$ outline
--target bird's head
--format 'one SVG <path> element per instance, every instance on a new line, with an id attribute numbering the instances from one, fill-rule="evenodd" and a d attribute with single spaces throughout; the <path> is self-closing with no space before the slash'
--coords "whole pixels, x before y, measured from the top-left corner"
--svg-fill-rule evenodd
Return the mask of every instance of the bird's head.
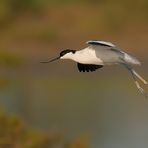
<path id="1" fill-rule="evenodd" d="M 52 62 L 56 60 L 63 59 L 71 59 L 72 55 L 75 54 L 76 50 L 68 49 L 61 51 L 59 56 L 51 60 L 47 61 L 43 61 L 40 63 L 47 63 Z"/>
<path id="2" fill-rule="evenodd" d="M 71 58 L 72 55 L 75 54 L 76 50 L 67 49 L 60 52 L 60 59 L 67 59 Z"/>

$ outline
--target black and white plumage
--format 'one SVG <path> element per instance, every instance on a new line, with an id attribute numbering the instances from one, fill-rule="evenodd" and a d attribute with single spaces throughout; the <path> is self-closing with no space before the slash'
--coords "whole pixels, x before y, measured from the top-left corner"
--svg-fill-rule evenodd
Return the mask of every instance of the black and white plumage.
<path id="1" fill-rule="evenodd" d="M 74 61 L 77 62 L 77 66 L 79 71 L 82 72 L 92 72 L 100 68 L 101 68 L 105 65 L 109 65 L 118 64 L 122 65 L 128 69 L 131 73 L 137 87 L 140 92 L 146 96 L 147 96 L 146 92 L 144 90 L 140 85 L 137 80 L 137 78 L 143 82 L 144 84 L 148 84 L 133 68 L 132 66 L 135 65 L 139 65 L 141 64 L 139 60 L 132 56 L 124 52 L 115 45 L 109 42 L 92 40 L 93 41 L 88 41 L 87 43 L 89 46 L 81 50 L 75 50 L 67 49 L 62 51 L 58 57 L 52 60 L 41 62 L 43 63 L 47 63 L 60 59 L 69 59 Z"/>

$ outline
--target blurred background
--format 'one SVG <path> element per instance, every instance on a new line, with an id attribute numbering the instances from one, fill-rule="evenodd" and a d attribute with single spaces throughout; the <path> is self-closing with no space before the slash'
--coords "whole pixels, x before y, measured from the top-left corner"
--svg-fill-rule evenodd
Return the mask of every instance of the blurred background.
<path id="1" fill-rule="evenodd" d="M 79 50 L 87 46 L 85 42 L 93 39 L 109 41 L 115 43 L 122 49 L 132 55 L 137 57 L 142 63 L 142 67 L 135 67 L 138 72 L 148 81 L 148 60 L 147 56 L 148 52 L 148 0 L 133 0 L 135 1 L 123 0 L 119 1 L 115 0 L 17 0 L 0 0 L 0 147 L 21 148 L 90 148 L 88 147 L 97 148 L 148 148 L 148 100 L 143 97 L 137 90 L 129 72 L 125 69 L 119 66 L 105 67 L 93 73 L 79 73 L 75 63 L 71 61 L 62 61 L 49 64 L 40 64 L 40 61 L 52 58 L 58 55 L 60 51 L 67 48 Z M 143 87 L 148 91 L 147 87 Z"/>

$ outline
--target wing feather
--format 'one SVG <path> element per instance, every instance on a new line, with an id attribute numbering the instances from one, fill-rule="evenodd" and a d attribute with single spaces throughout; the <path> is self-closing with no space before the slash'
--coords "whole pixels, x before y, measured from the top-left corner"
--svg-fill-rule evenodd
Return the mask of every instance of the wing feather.
<path id="1" fill-rule="evenodd" d="M 92 45 L 97 45 L 111 47 L 115 47 L 115 45 L 110 42 L 102 41 L 92 40 L 85 43 Z"/>
<path id="2" fill-rule="evenodd" d="M 91 71 L 92 72 L 98 69 L 103 67 L 103 65 L 99 65 L 89 64 L 85 64 L 77 63 L 78 70 L 81 72 L 90 72 Z"/>

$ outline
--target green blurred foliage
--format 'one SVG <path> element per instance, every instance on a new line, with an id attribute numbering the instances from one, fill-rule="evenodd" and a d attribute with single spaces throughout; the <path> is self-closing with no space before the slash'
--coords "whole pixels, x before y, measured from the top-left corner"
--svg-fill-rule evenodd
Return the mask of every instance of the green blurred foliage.
<path id="1" fill-rule="evenodd" d="M 4 18 L 10 18 L 13 14 L 17 15 L 21 15 L 20 11 L 21 12 L 30 11 L 37 13 L 39 11 L 44 11 L 45 9 L 44 10 L 45 6 L 47 8 L 54 5 L 54 4 L 58 5 L 73 4 L 77 4 L 86 3 L 90 5 L 95 5 L 100 6 L 105 9 L 106 9 L 107 6 L 107 9 L 114 9 L 114 12 L 116 12 L 116 6 L 120 6 L 120 8 L 124 8 L 125 10 L 124 14 L 125 13 L 128 13 L 129 16 L 132 13 L 136 13 L 136 15 L 140 13 L 147 15 L 148 15 L 148 1 L 146 0 L 140 0 L 142 1 L 137 0 L 133 1 L 123 0 L 118 1 L 116 0 L 79 0 L 40 0 L 0 0 L 0 18 L 1 22 Z M 129 13 L 130 10 L 131 13 Z M 139 11 L 136 10 L 141 10 Z"/>
<path id="2" fill-rule="evenodd" d="M 57 39 L 58 38 L 58 34 L 57 31 L 48 27 L 41 28 L 40 26 L 37 26 L 33 24 L 31 27 L 31 23 L 30 26 L 20 30 L 17 27 L 16 30 L 11 31 L 11 34 L 15 40 L 20 42 L 27 41 L 27 42 L 34 41 L 32 40 L 43 42 L 41 41 L 46 42 L 52 42 L 52 41 Z"/>
<path id="3" fill-rule="evenodd" d="M 0 65 L 3 66 L 12 67 L 16 67 L 22 64 L 23 62 L 21 58 L 15 54 L 8 52 L 0 51 Z"/>
<path id="4" fill-rule="evenodd" d="M 1 28 L 5 27 L 6 24 L 9 25 L 8 21 L 9 22 L 14 21 L 16 17 L 20 16 L 21 15 L 25 12 L 29 11 L 35 13 L 39 13 L 40 11 L 43 7 L 42 8 L 43 1 L 39 0 L 0 0 L 0 26 Z"/>
<path id="5" fill-rule="evenodd" d="M 78 28 L 81 29 L 81 25 L 83 30 L 87 25 L 91 24 L 87 30 L 97 27 L 102 27 L 104 30 L 117 32 L 118 31 L 123 29 L 123 27 L 127 25 L 132 23 L 132 25 L 136 23 L 148 23 L 147 19 L 148 15 L 148 1 L 146 0 L 140 0 L 142 1 L 137 0 L 133 1 L 123 0 L 118 1 L 116 0 L 79 0 L 81 1 L 75 0 L 62 0 L 64 1 L 56 0 L 49 0 L 51 1 L 45 0 L 0 0 L 0 29 L 6 28 L 7 26 L 11 26 L 11 23 L 16 21 L 17 23 L 16 19 L 25 15 L 25 14 L 29 14 L 29 18 L 32 15 L 33 20 L 36 17 L 40 16 L 45 17 L 48 13 L 48 20 L 53 19 L 51 20 L 55 21 L 54 19 L 58 18 L 62 18 L 62 15 L 64 11 L 64 9 L 70 8 L 72 8 L 70 13 L 68 12 L 63 16 L 67 19 L 71 21 L 73 15 L 71 14 L 75 14 L 74 18 L 77 17 Z M 53 40 L 57 39 L 57 35 L 56 26 L 58 22 L 55 22 L 55 26 L 49 26 L 47 30 L 38 30 L 34 29 L 37 33 L 32 37 L 37 36 L 42 40 Z M 81 6 L 83 11 L 87 11 L 85 13 L 85 15 L 82 20 L 81 12 L 80 10 Z M 61 15 L 56 16 L 56 13 L 61 10 Z M 63 28 L 62 24 L 60 24 L 62 29 L 59 32 L 64 29 Z M 65 6 L 65 8 L 60 9 L 62 8 L 59 6 Z M 89 18 L 89 16 L 93 16 L 93 18 Z M 55 17 L 50 17 L 55 14 Z M 31 38 L 32 34 L 28 36 Z M 55 9 L 59 7 L 59 10 Z M 83 9 L 85 7 L 88 9 Z M 39 20 L 39 24 L 40 22 L 42 20 Z M 25 21 L 24 24 L 26 23 Z"/>
<path id="6" fill-rule="evenodd" d="M 44 133 L 44 132 L 37 131 L 33 129 L 28 128 L 26 124 L 23 121 L 16 117 L 11 116 L 11 117 L 1 111 L 0 114 L 0 148 L 53 148 L 57 147 L 68 148 L 88 148 L 89 143 L 88 145 L 89 138 L 86 136 L 85 135 L 81 136 L 75 140 L 71 141 L 66 140 L 63 134 L 55 132 L 48 132 Z"/>
<path id="7" fill-rule="evenodd" d="M 9 117 L 5 114 L 1 112 L 0 115 L 0 146 L 1 148 L 8 147 L 10 148 L 19 147 L 23 148 L 46 147 L 44 148 L 48 147 L 49 143 L 49 139 L 47 135 L 39 132 L 35 132 L 30 129 L 27 129 L 27 128 L 23 122 L 24 121 L 22 121 L 15 117 Z"/>
<path id="8" fill-rule="evenodd" d="M 142 23 L 140 24 L 148 23 L 148 0 L 143 0 L 139 1 L 139 0 L 132 1 L 124 0 L 117 1 L 117 0 L 70 0 L 36 0 L 0 0 L 0 27 L 1 31 L 5 29 L 7 31 L 8 27 L 12 28 L 11 24 L 16 23 L 14 26 L 18 26 L 14 33 L 9 30 L 10 36 L 14 35 L 14 38 L 18 39 L 18 41 L 27 39 L 29 40 L 33 39 L 39 41 L 47 41 L 47 42 L 56 40 L 60 36 L 60 32 L 68 32 L 68 27 L 72 25 L 71 30 L 74 28 L 80 32 L 81 30 L 85 33 L 87 31 L 95 32 L 99 28 L 105 32 L 116 32 L 120 31 L 128 24 L 132 24 L 131 26 L 137 23 Z M 18 27 L 20 25 L 17 21 L 21 18 L 23 18 L 26 14 L 34 20 L 36 16 L 37 17 L 41 16 L 45 19 L 39 20 L 33 24 L 34 26 L 27 26 L 31 30 L 19 31 Z M 26 28 L 26 21 L 30 22 L 30 19 L 24 19 L 24 28 Z M 47 26 L 40 23 L 45 21 L 49 21 Z M 40 28 L 35 27 L 35 23 L 41 24 Z M 65 12 L 63 17 L 63 11 Z M 55 20 L 61 20 L 58 22 Z M 85 15 L 83 14 L 85 11 Z M 86 7 L 86 9 L 83 8 Z M 64 23 L 69 23 L 67 24 Z"/>

